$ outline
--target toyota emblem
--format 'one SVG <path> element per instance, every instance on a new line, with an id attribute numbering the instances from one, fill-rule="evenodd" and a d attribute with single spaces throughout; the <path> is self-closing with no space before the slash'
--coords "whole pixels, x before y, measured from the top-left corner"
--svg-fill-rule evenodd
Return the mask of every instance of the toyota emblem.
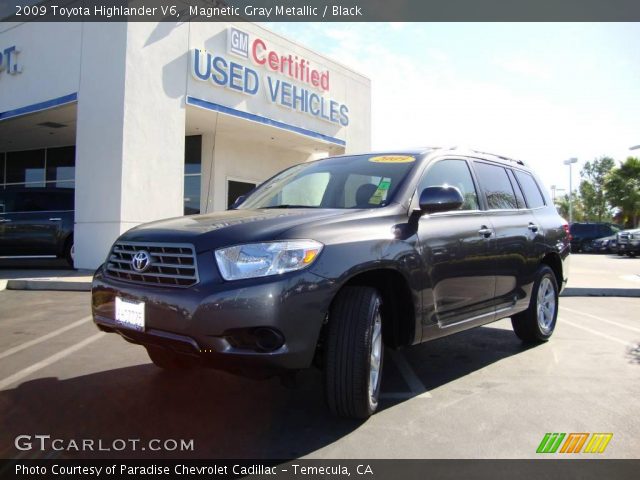
<path id="1" fill-rule="evenodd" d="M 151 264 L 151 255 L 146 251 L 142 250 L 135 253 L 132 258 L 131 263 L 133 268 L 136 272 L 141 273 L 147 270 Z"/>

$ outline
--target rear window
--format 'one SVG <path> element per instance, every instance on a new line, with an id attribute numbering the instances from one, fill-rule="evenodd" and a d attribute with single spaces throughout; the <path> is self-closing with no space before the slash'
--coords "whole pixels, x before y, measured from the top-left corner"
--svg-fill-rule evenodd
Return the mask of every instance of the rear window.
<path id="1" fill-rule="evenodd" d="M 529 208 L 538 208 L 544 206 L 545 202 L 541 192 L 535 180 L 530 174 L 519 171 L 515 171 L 515 174 L 519 183 L 522 188 L 523 192 Z"/>

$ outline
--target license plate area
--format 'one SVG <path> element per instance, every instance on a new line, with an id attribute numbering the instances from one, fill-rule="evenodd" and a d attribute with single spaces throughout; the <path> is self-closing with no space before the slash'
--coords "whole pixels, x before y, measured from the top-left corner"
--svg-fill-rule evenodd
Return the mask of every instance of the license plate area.
<path id="1" fill-rule="evenodd" d="M 134 330 L 140 331 L 144 331 L 145 327 L 145 303 L 126 300 L 116 296 L 115 301 L 115 322 L 120 326 Z"/>

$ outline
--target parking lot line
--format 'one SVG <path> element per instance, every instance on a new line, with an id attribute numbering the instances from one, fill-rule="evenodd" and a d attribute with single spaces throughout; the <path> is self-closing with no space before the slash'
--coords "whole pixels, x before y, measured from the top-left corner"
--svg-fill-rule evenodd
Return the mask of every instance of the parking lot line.
<path id="1" fill-rule="evenodd" d="M 640 333 L 640 328 L 633 327 L 616 322 L 600 317 L 594 315 L 569 308 L 568 307 L 560 306 L 560 310 L 565 310 L 570 312 L 586 316 L 602 322 L 610 324 L 621 328 Z"/>
<path id="2" fill-rule="evenodd" d="M 627 341 L 614 337 L 608 335 L 600 332 L 596 330 L 574 323 L 565 319 L 561 319 L 561 323 L 570 325 L 574 327 L 585 331 L 620 344 L 627 346 L 631 345 L 632 343 L 631 341 Z"/>
<path id="3" fill-rule="evenodd" d="M 388 350 L 388 352 L 406 383 L 409 387 L 411 392 L 406 395 L 413 397 L 419 396 L 425 398 L 429 398 L 432 396 L 419 378 L 415 373 L 412 368 L 403 355 L 393 350 Z M 396 393 L 390 393 L 384 395 L 388 398 L 398 398 Z"/>
<path id="4" fill-rule="evenodd" d="M 43 342 L 85 323 L 92 318 L 89 316 L 75 322 L 60 328 L 40 337 L 16 346 L 9 349 L 5 351 L 0 353 L 0 359 L 4 358 Z"/>
<path id="5" fill-rule="evenodd" d="M 104 332 L 99 332 L 83 340 L 72 346 L 58 352 L 43 360 L 25 368 L 8 377 L 0 381 L 0 390 L 4 389 L 33 373 L 50 365 L 75 352 L 106 335 Z"/>

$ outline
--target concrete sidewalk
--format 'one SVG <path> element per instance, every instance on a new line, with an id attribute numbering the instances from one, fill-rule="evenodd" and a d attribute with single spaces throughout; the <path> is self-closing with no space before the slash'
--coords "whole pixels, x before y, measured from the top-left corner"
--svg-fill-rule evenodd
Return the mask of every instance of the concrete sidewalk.
<path id="1" fill-rule="evenodd" d="M 61 291 L 90 291 L 92 278 L 94 272 L 89 270 L 58 269 L 44 270 L 20 269 L 0 269 L 0 290 L 38 290 Z"/>
<path id="2" fill-rule="evenodd" d="M 640 258 L 634 259 L 612 255 L 599 255 L 575 254 L 571 257 L 569 276 L 569 282 L 561 296 L 566 297 L 584 296 L 606 297 L 640 297 Z M 86 291 L 90 290 L 93 271 L 66 269 L 62 268 L 56 269 L 52 268 L 41 270 L 32 268 L 0 268 L 0 290 L 6 289 L 13 290 L 43 290 Z"/>

